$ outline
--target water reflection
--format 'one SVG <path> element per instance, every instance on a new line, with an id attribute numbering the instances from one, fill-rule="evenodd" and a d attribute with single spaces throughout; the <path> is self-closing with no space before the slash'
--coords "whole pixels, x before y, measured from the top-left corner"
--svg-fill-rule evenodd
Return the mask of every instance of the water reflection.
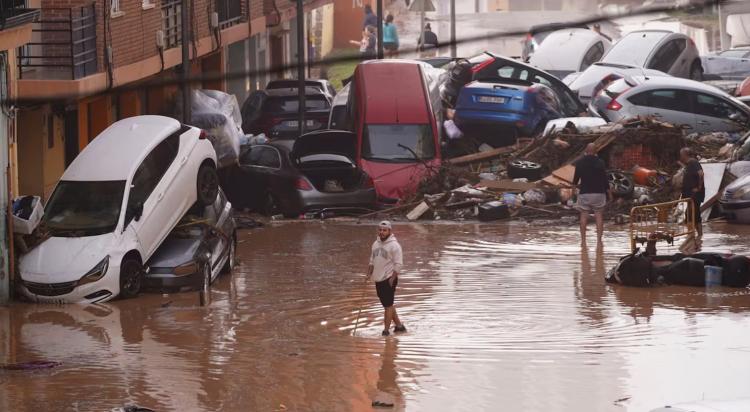
<path id="1" fill-rule="evenodd" d="M 384 339 L 380 335 L 383 312 L 371 285 L 363 282 L 369 248 L 376 233 L 371 225 L 310 222 L 274 225 L 241 233 L 238 251 L 241 263 L 232 277 L 221 277 L 214 287 L 211 307 L 199 308 L 197 294 L 153 295 L 96 306 L 43 306 L 19 304 L 0 310 L 0 363 L 46 360 L 63 362 L 61 367 L 43 371 L 0 371 L 0 410 L 107 410 L 130 402 L 162 411 L 328 410 L 332 411 L 373 410 L 372 401 L 394 403 L 392 410 L 644 411 L 661 404 L 695 398 L 695 393 L 705 393 L 707 397 L 736 397 L 744 394 L 750 362 L 750 346 L 743 334 L 750 325 L 748 289 L 668 287 L 641 289 L 605 284 L 604 273 L 628 249 L 625 232 L 609 231 L 605 248 L 580 248 L 578 227 L 531 227 L 521 224 L 461 224 L 395 225 L 395 232 L 404 249 L 405 265 L 396 300 L 409 333 Z M 706 234 L 704 249 L 750 253 L 746 239 L 750 228 L 714 225 Z M 356 338 L 351 335 L 359 306 L 363 307 Z"/>

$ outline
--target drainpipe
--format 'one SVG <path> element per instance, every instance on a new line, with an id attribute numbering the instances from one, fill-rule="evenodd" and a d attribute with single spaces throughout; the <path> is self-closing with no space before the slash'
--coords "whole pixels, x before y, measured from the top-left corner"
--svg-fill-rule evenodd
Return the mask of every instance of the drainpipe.
<path id="1" fill-rule="evenodd" d="M 188 82 L 190 74 L 190 59 L 189 36 L 189 0 L 182 0 L 181 5 L 181 43 L 182 49 L 182 71 L 181 75 L 182 79 L 182 94 L 183 99 L 182 122 L 188 125 L 191 121 L 191 105 L 190 86 Z"/>

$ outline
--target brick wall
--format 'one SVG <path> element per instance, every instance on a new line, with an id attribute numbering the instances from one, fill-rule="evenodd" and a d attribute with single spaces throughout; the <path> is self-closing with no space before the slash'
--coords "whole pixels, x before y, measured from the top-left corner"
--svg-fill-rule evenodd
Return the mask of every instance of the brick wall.
<path id="1" fill-rule="evenodd" d="M 263 16 L 264 14 L 265 0 L 250 0 L 250 14 L 249 16 L 251 20 Z"/>

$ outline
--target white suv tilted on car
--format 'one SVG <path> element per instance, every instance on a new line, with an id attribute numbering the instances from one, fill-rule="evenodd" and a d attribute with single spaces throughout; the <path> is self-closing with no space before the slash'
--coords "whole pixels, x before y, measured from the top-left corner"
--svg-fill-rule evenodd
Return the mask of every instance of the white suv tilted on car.
<path id="1" fill-rule="evenodd" d="M 160 116 L 137 116 L 118 121 L 107 128 L 84 149 L 66 170 L 46 205 L 43 223 L 51 236 L 20 259 L 21 292 L 33 300 L 41 302 L 103 302 L 118 296 L 132 297 L 138 294 L 143 283 L 144 268 L 142 263 L 147 261 L 186 212 L 196 201 L 204 205 L 211 204 L 216 198 L 218 187 L 215 150 L 200 129 L 180 124 L 177 120 Z"/>

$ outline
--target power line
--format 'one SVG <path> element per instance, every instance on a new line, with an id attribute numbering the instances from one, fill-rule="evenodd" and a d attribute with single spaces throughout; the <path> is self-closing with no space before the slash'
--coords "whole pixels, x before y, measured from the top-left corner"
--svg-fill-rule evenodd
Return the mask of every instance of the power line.
<path id="1" fill-rule="evenodd" d="M 103 88 L 92 93 L 83 94 L 59 94 L 54 97 L 5 99 L 0 102 L 11 105 L 21 105 L 47 103 L 52 101 L 68 100 L 106 93 L 116 94 L 136 90 L 147 89 L 166 86 L 178 86 L 186 83 L 198 85 L 202 82 L 213 82 L 221 80 L 233 80 L 269 74 L 278 74 L 286 72 L 299 70 L 300 65 L 304 67 L 314 67 L 334 65 L 339 63 L 356 62 L 362 60 L 358 53 L 348 55 L 326 58 L 311 62 L 307 62 L 304 57 L 298 58 L 296 63 L 271 67 L 267 69 L 260 70 L 238 71 L 221 74 L 205 74 L 169 79 L 162 78 L 136 82 L 111 88 Z M 580 20 L 565 22 L 571 25 L 589 25 L 619 18 L 687 10 L 706 10 L 721 4 L 731 3 L 729 0 L 708 0 L 696 4 L 674 7 L 657 7 L 644 9 L 631 13 L 614 15 L 600 16 Z M 526 36 L 527 30 L 521 31 L 506 31 L 485 35 L 469 36 L 444 44 L 453 48 L 458 45 L 507 37 Z"/>

